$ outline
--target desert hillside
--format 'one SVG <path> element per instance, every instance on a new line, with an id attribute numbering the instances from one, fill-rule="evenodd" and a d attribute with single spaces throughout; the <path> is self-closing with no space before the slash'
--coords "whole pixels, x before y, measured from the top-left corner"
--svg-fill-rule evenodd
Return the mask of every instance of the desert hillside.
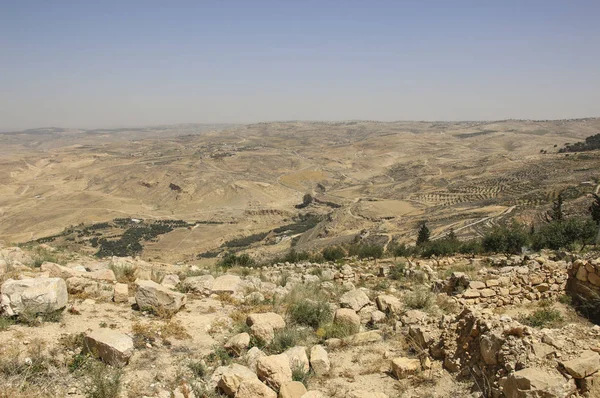
<path id="1" fill-rule="evenodd" d="M 458 236 L 476 236 L 503 219 L 515 217 L 529 224 L 544 221 L 544 215 L 559 192 L 563 192 L 567 210 L 576 212 L 587 205 L 585 197 L 596 189 L 600 156 L 597 151 L 575 154 L 557 153 L 565 144 L 577 142 L 600 131 L 600 118 L 557 121 L 441 122 L 342 122 L 336 123 L 304 122 L 263 123 L 243 126 L 185 125 L 141 129 L 97 131 L 46 129 L 0 134 L 0 206 L 0 238 L 6 243 L 22 243 L 60 234 L 72 226 L 86 227 L 127 217 L 149 221 L 182 220 L 190 226 L 162 234 L 144 244 L 143 257 L 148 260 L 193 261 L 199 254 L 219 251 L 227 241 L 257 234 L 266 234 L 278 228 L 298 222 L 299 217 L 316 217 L 317 223 L 306 230 L 251 246 L 251 253 L 261 258 L 288 251 L 292 237 L 300 249 L 319 248 L 366 233 L 379 236 L 385 242 L 394 239 L 412 244 L 419 224 L 426 220 L 437 237 L 452 228 Z M 67 234 L 55 244 L 76 246 L 85 252 L 95 251 L 85 236 Z M 298 206 L 308 192 L 315 199 L 307 207 Z M 115 236 L 113 223 L 101 236 Z"/>

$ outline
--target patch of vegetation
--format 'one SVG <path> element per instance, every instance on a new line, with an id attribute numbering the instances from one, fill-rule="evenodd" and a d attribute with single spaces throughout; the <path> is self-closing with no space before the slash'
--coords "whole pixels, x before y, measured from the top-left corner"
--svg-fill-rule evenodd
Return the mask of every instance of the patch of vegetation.
<path id="1" fill-rule="evenodd" d="M 39 326 L 45 322 L 51 322 L 56 323 L 62 321 L 63 310 L 61 309 L 53 311 L 43 311 L 39 312 L 34 310 L 30 308 L 24 308 L 19 314 L 16 318 L 16 323 L 22 324 L 30 327 L 34 327 Z"/>
<path id="2" fill-rule="evenodd" d="M 262 232 L 247 236 L 233 239 L 223 243 L 221 247 L 232 248 L 238 248 L 250 246 L 251 244 L 262 241 L 270 232 Z"/>
<path id="3" fill-rule="evenodd" d="M 202 361 L 192 361 L 187 364 L 188 368 L 196 378 L 202 378 L 206 376 L 207 374 L 207 369 L 205 363 Z"/>
<path id="4" fill-rule="evenodd" d="M 174 229 L 170 226 L 165 224 L 151 224 L 149 225 L 137 225 L 129 227 L 118 240 L 109 240 L 105 238 L 98 239 L 99 249 L 95 256 L 99 257 L 116 256 L 121 257 L 136 256 L 144 249 L 140 241 L 150 241 L 158 236 L 172 231 Z"/>
<path id="5" fill-rule="evenodd" d="M 315 329 L 330 321 L 332 317 L 332 311 L 327 301 L 314 301 L 308 298 L 304 298 L 290 304 L 287 309 L 287 315 L 290 321 L 298 325 L 310 326 Z"/>
<path id="6" fill-rule="evenodd" d="M 310 370 L 305 370 L 304 366 L 300 364 L 296 364 L 298 365 L 293 366 L 291 370 L 292 370 L 292 380 L 294 381 L 301 382 L 304 386 L 308 388 L 308 384 L 313 375 L 312 371 L 309 369 Z"/>
<path id="7" fill-rule="evenodd" d="M 323 326 L 319 328 L 316 332 L 317 336 L 325 340 L 332 338 L 337 338 L 342 339 L 346 337 L 350 336 L 356 333 L 356 329 L 353 325 L 343 324 L 338 324 L 331 323 Z"/>
<path id="8" fill-rule="evenodd" d="M 3 331 L 7 329 L 11 326 L 15 324 L 15 323 L 14 319 L 7 317 L 0 316 L 0 331 Z"/>
<path id="9" fill-rule="evenodd" d="M 313 215 L 303 215 L 298 217 L 294 223 L 282 226 L 274 229 L 273 231 L 277 234 L 295 235 L 303 233 L 313 228 L 318 224 L 320 220 L 317 216 Z"/>
<path id="10" fill-rule="evenodd" d="M 523 226 L 516 222 L 514 222 L 507 226 L 498 226 L 493 228 L 489 233 L 485 235 L 482 241 L 482 247 L 486 252 L 501 253 L 505 254 L 507 257 L 513 254 L 520 254 L 524 245 L 525 246 L 528 240 L 527 235 Z"/>
<path id="11" fill-rule="evenodd" d="M 119 398 L 122 386 L 122 377 L 123 371 L 119 368 L 114 368 L 100 362 L 96 362 L 89 367 L 86 395 L 87 398 Z"/>
<path id="12" fill-rule="evenodd" d="M 308 336 L 307 331 L 291 327 L 286 327 L 282 329 L 275 332 L 273 340 L 265 349 L 268 353 L 273 354 L 279 354 L 290 348 L 294 347 L 301 344 Z"/>
<path id="13" fill-rule="evenodd" d="M 529 326 L 537 328 L 548 328 L 559 327 L 564 321 L 563 317 L 559 311 L 550 307 L 544 307 L 534 311 L 531 315 L 523 316 L 518 320 L 522 323 Z"/>
<path id="14" fill-rule="evenodd" d="M 302 203 L 295 206 L 298 209 L 302 209 L 307 207 L 313 202 L 313 198 L 311 194 L 308 193 L 303 196 L 303 200 Z"/>
<path id="15" fill-rule="evenodd" d="M 225 366 L 230 365 L 233 359 L 226 349 L 219 345 L 217 345 L 213 348 L 213 352 L 210 353 L 207 358 L 210 361 L 217 364 L 217 366 Z"/>
<path id="16" fill-rule="evenodd" d="M 226 253 L 223 257 L 218 263 L 218 267 L 219 266 L 226 268 L 230 268 L 235 266 L 244 267 L 250 267 L 256 265 L 256 262 L 247 254 L 243 254 L 237 255 L 234 253 Z"/>
<path id="17" fill-rule="evenodd" d="M 344 249 L 338 246 L 331 246 L 323 249 L 321 253 L 325 261 L 335 261 L 343 259 L 346 255 L 346 253 Z"/>
<path id="18" fill-rule="evenodd" d="M 532 249 L 539 250 L 546 248 L 557 250 L 563 248 L 574 249 L 577 244 L 582 248 L 589 244 L 593 243 L 596 236 L 597 226 L 593 219 L 572 218 L 564 220 L 561 218 L 557 220 L 543 225 L 536 230 L 532 236 Z"/>
<path id="19" fill-rule="evenodd" d="M 398 263 L 390 267 L 388 275 L 390 279 L 395 280 L 400 280 L 404 278 L 405 276 L 405 264 L 403 263 Z"/>
<path id="20" fill-rule="evenodd" d="M 219 250 L 212 250 L 214 251 L 209 251 L 201 253 L 200 253 L 196 256 L 198 259 L 207 258 L 214 258 L 218 257 L 221 253 L 221 251 Z"/>
<path id="21" fill-rule="evenodd" d="M 600 149 L 600 134 L 596 134 L 586 138 L 584 142 L 579 142 L 571 144 L 567 143 L 563 148 L 559 149 L 559 153 L 574 152 L 579 152 L 596 150 Z"/>
<path id="22" fill-rule="evenodd" d="M 122 265 L 110 264 L 109 268 L 113 271 L 118 282 L 123 283 L 132 283 L 136 280 L 135 273 L 135 267 L 128 265 Z"/>
<path id="23" fill-rule="evenodd" d="M 356 256 L 360 259 L 380 259 L 383 255 L 383 247 L 379 245 L 375 244 L 354 244 L 349 247 L 348 252 L 349 256 Z"/>
<path id="24" fill-rule="evenodd" d="M 421 287 L 407 293 L 404 297 L 404 303 L 408 308 L 413 309 L 422 310 L 426 310 L 430 309 L 433 303 L 433 295 L 428 289 Z"/>

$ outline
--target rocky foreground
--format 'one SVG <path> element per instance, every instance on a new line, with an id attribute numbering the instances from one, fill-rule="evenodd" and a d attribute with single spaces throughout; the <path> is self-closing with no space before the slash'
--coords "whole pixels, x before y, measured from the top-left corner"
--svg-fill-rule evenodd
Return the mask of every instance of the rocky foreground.
<path id="1" fill-rule="evenodd" d="M 434 260 L 360 261 L 349 258 L 337 264 L 279 264 L 263 268 L 201 269 L 184 265 L 154 264 L 131 258 L 114 258 L 104 261 L 65 253 L 44 245 L 24 251 L 17 247 L 0 248 L 0 397 L 62 396 L 75 397 L 373 397 L 600 397 L 600 328 L 578 314 L 571 303 L 584 303 L 593 309 L 600 291 L 600 258 L 580 258 L 570 253 L 544 253 L 532 256 L 466 258 L 458 257 Z"/>

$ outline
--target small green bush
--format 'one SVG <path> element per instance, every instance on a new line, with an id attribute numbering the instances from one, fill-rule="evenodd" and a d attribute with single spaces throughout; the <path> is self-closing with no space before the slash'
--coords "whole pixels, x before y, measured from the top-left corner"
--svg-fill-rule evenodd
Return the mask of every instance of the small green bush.
<path id="1" fill-rule="evenodd" d="M 419 288 L 407 293 L 404 297 L 404 302 L 407 307 L 413 309 L 424 310 L 428 309 L 432 306 L 433 302 L 433 297 L 432 293 L 428 290 L 424 288 Z"/>
<path id="2" fill-rule="evenodd" d="M 269 346 L 266 349 L 269 353 L 274 354 L 279 354 L 290 348 L 300 345 L 302 341 L 306 340 L 307 334 L 305 331 L 291 327 L 287 327 L 283 329 L 275 332 L 273 340 Z"/>
<path id="3" fill-rule="evenodd" d="M 388 275 L 390 279 L 395 280 L 400 280 L 404 278 L 405 276 L 405 264 L 403 263 L 398 263 L 389 268 L 389 273 Z"/>
<path id="4" fill-rule="evenodd" d="M 0 331 L 2 331 L 8 329 L 10 326 L 15 324 L 15 322 L 12 318 L 0 316 Z"/>
<path id="5" fill-rule="evenodd" d="M 324 301 L 314 301 L 304 298 L 290 304 L 287 309 L 287 316 L 294 324 L 308 326 L 316 329 L 325 323 L 330 321 L 332 317 L 332 312 L 328 303 Z"/>
<path id="6" fill-rule="evenodd" d="M 561 314 L 558 310 L 549 307 L 545 307 L 535 311 L 530 315 L 521 317 L 520 322 L 526 325 L 537 328 L 556 327 L 560 325 L 564 320 Z"/>
<path id="7" fill-rule="evenodd" d="M 317 330 L 317 335 L 325 340 L 332 338 L 337 338 L 341 339 L 352 335 L 356 333 L 356 329 L 353 325 L 341 324 L 335 324 L 331 323 L 323 326 Z"/>
<path id="8" fill-rule="evenodd" d="M 230 268 L 235 266 L 246 267 L 250 267 L 256 265 L 256 262 L 247 254 L 240 254 L 239 256 L 234 253 L 226 253 L 223 257 L 218 263 L 219 266 L 226 268 Z"/>
<path id="9" fill-rule="evenodd" d="M 87 398 L 119 398 L 122 386 L 122 370 L 118 368 L 112 368 L 102 363 L 96 363 L 89 367 L 89 372 L 86 395 Z"/>
<path id="10" fill-rule="evenodd" d="M 342 248 L 338 246 L 333 246 L 331 247 L 327 247 L 322 250 L 322 254 L 323 258 L 327 261 L 336 261 L 341 259 L 345 257 L 346 253 L 343 248 Z"/>
<path id="11" fill-rule="evenodd" d="M 294 381 L 301 382 L 304 386 L 308 388 L 308 384 L 313 374 L 310 369 L 307 372 L 302 365 L 296 365 L 292 367 L 292 380 Z"/>
<path id="12" fill-rule="evenodd" d="M 188 367 L 194 376 L 198 378 L 202 378 L 207 374 L 207 370 L 205 365 L 204 362 L 200 361 L 192 361 L 187 364 Z"/>

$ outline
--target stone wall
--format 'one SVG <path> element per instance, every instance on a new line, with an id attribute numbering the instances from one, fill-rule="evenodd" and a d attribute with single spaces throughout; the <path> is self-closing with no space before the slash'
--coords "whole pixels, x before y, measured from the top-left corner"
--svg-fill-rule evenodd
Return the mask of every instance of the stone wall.
<path id="1" fill-rule="evenodd" d="M 586 312 L 591 312 L 587 315 L 600 318 L 600 309 L 598 306 L 600 303 L 600 259 L 589 260 L 591 261 L 579 260 L 574 261 L 568 273 L 568 280 L 566 288 L 567 292 L 573 299 L 575 304 L 582 305 L 588 308 L 582 308 Z"/>
<path id="2" fill-rule="evenodd" d="M 569 263 L 562 261 L 554 261 L 541 257 L 531 260 L 524 261 L 523 265 L 513 266 L 506 266 L 498 268 L 486 268 L 483 273 L 478 274 L 478 280 L 472 280 L 463 273 L 456 272 L 446 281 L 443 287 L 446 292 L 455 296 L 462 304 L 469 305 L 478 304 L 483 307 L 493 308 L 513 304 L 526 304 L 533 301 L 542 300 L 552 300 L 565 293 L 565 288 L 568 276 Z"/>

